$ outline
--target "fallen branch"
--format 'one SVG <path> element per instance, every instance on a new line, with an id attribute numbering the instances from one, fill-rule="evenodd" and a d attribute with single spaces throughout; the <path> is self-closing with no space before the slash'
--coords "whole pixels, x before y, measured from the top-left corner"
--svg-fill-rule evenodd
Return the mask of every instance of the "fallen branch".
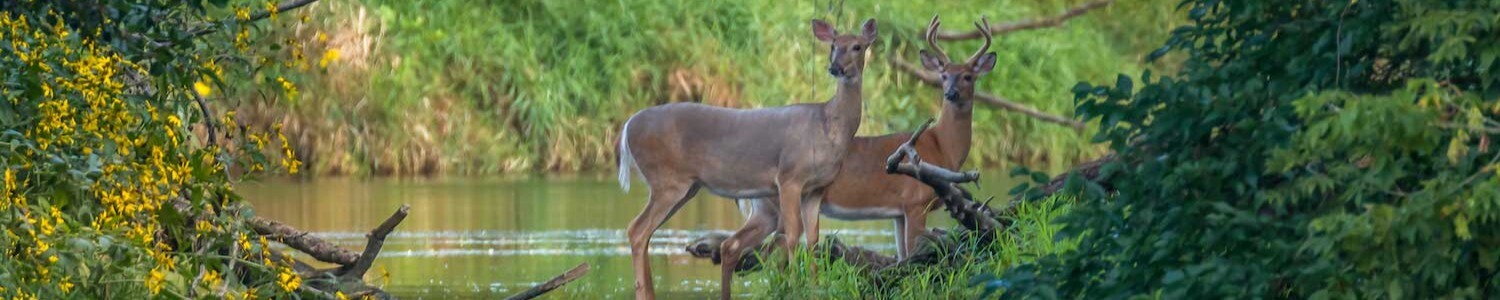
<path id="1" fill-rule="evenodd" d="M 814 250 L 820 255 L 824 255 L 834 260 L 841 260 L 852 266 L 871 271 L 883 269 L 897 264 L 897 258 L 884 255 L 878 252 L 861 247 L 844 244 L 836 238 L 829 238 L 820 243 Z M 720 249 L 723 242 L 729 238 L 730 234 L 720 233 L 711 233 L 691 241 L 685 249 L 693 257 L 710 259 L 713 264 L 717 265 L 721 263 Z M 779 250 L 780 241 L 783 237 L 777 233 L 771 240 L 748 250 L 737 265 L 735 271 L 747 271 L 760 267 L 760 257 L 769 257 L 774 252 Z"/>
<path id="2" fill-rule="evenodd" d="M 1082 4 L 1068 10 L 1061 14 L 1049 17 L 1037 19 L 1032 19 L 993 25 L 989 27 L 992 35 L 1000 35 L 1019 31 L 1043 28 L 1059 27 L 1064 24 L 1068 20 L 1081 15 L 1091 10 L 1106 6 L 1115 1 L 1113 0 L 1098 0 Z M 941 32 L 937 33 L 936 37 L 941 40 L 957 40 L 972 39 L 982 37 L 982 33 L 976 30 L 961 33 L 951 32 Z"/>
<path id="3" fill-rule="evenodd" d="M 588 263 L 581 263 L 580 265 L 541 284 L 505 299 L 508 300 L 521 300 L 532 299 L 556 289 L 577 279 L 588 273 L 590 267 Z"/>
<path id="4" fill-rule="evenodd" d="M 1042 121 L 1067 126 L 1077 130 L 1082 130 L 1085 125 L 1081 122 L 1065 117 L 1049 114 L 1032 107 L 995 96 L 977 92 L 973 96 L 982 102 L 1002 109 L 1020 113 Z M 890 59 L 890 63 L 898 69 L 914 76 L 931 86 L 941 87 L 941 81 L 938 74 L 931 73 L 894 55 Z"/>
<path id="5" fill-rule="evenodd" d="M 360 258 L 360 254 L 337 246 L 322 239 L 312 236 L 307 232 L 278 221 L 267 219 L 258 216 L 249 220 L 249 224 L 256 233 L 267 237 L 274 241 L 279 242 L 304 253 L 319 261 L 343 265 L 353 264 Z"/>
<path id="6" fill-rule="evenodd" d="M 1067 180 L 1072 174 L 1076 174 L 1083 180 L 1094 181 L 1099 177 L 1101 169 L 1104 165 L 1113 162 L 1118 158 L 1112 154 L 1094 160 L 1077 165 L 1071 170 L 1054 176 L 1043 189 L 1043 196 L 1054 194 L 1062 189 L 1065 185 Z M 1113 189 L 1108 186 L 1105 186 L 1106 191 Z"/>
<path id="7" fill-rule="evenodd" d="M 992 233 L 1006 227 L 997 220 L 995 212 L 986 205 L 974 202 L 970 193 L 958 184 L 976 181 L 978 177 L 977 171 L 957 172 L 923 162 L 915 149 L 915 143 L 933 121 L 929 120 L 918 128 L 907 142 L 903 143 L 887 160 L 887 173 L 902 174 L 912 177 L 933 188 L 938 197 L 945 205 L 951 216 L 967 229 L 982 233 Z M 993 236 L 990 234 L 985 234 L 982 236 Z"/>

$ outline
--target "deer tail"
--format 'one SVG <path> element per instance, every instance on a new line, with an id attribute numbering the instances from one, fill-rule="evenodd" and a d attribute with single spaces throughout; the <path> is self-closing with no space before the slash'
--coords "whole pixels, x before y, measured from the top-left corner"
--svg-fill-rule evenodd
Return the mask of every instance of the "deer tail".
<path id="1" fill-rule="evenodd" d="M 628 136 L 630 121 L 634 119 L 634 115 L 622 125 L 618 146 L 618 179 L 621 189 L 629 193 L 631 180 L 631 168 L 635 166 L 635 161 L 630 149 L 628 142 Z"/>

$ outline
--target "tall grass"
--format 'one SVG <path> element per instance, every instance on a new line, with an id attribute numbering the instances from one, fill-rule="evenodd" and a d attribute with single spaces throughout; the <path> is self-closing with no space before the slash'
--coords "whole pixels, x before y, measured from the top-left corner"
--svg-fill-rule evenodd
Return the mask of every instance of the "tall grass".
<path id="1" fill-rule="evenodd" d="M 804 253 L 799 253 L 796 263 L 788 264 L 788 270 L 771 272 L 763 271 L 749 273 L 742 279 L 751 283 L 748 289 L 755 298 L 773 299 L 846 298 L 869 299 L 973 299 L 981 295 L 983 289 L 970 283 L 981 274 L 997 274 L 1014 265 L 1032 261 L 1043 256 L 1070 250 L 1077 246 L 1077 239 L 1058 239 L 1057 233 L 1060 228 L 1053 221 L 1071 208 L 1072 199 L 1060 197 L 1052 197 L 1041 201 L 1018 203 L 1013 218 L 1013 226 L 1002 232 L 988 242 L 982 243 L 977 239 L 956 233 L 946 238 L 956 244 L 949 249 L 945 249 L 938 262 L 933 265 L 902 267 L 871 273 L 839 261 L 828 261 L 826 257 L 810 257 Z M 812 261 L 818 261 L 817 275 L 810 275 L 808 268 Z M 775 256 L 769 265 L 778 265 L 774 260 L 781 256 Z"/>
<path id="2" fill-rule="evenodd" d="M 335 61 L 325 72 L 299 78 L 304 91 L 295 104 L 264 105 L 266 120 L 299 123 L 307 160 L 316 171 L 404 173 L 421 171 L 480 174 L 535 170 L 572 171 L 611 167 L 618 128 L 635 110 L 678 100 L 736 107 L 760 107 L 820 101 L 831 97 L 834 83 L 824 70 L 827 49 L 811 37 L 808 19 L 824 18 L 849 31 L 865 18 L 878 18 L 881 37 L 865 73 L 866 109 L 861 134 L 880 134 L 909 129 L 938 112 L 938 92 L 883 63 L 892 54 L 915 62 L 919 32 L 933 13 L 942 13 L 948 30 L 969 30 L 982 13 L 997 22 L 1056 14 L 1080 0 L 1009 0 L 931 3 L 870 1 L 825 2 L 663 0 L 659 1 L 469 1 L 325 0 L 312 9 L 314 25 L 298 35 L 310 39 L 319 32 L 369 44 L 369 54 Z M 1064 28 L 1022 32 L 998 37 L 992 49 L 1000 55 L 995 73 L 984 77 L 978 88 L 1055 114 L 1070 115 L 1073 103 L 1069 88 L 1079 80 L 1100 80 L 1141 71 L 1141 57 L 1161 41 L 1173 17 L 1170 0 L 1121 2 L 1072 21 Z M 1086 140 L 1092 135 L 982 106 L 975 111 L 975 141 L 972 161 L 989 167 L 1015 163 L 1058 166 L 1099 154 Z M 978 46 L 977 40 L 944 44 L 953 55 L 966 55 Z M 350 49 L 348 41 L 336 38 L 312 46 L 330 49 Z"/>

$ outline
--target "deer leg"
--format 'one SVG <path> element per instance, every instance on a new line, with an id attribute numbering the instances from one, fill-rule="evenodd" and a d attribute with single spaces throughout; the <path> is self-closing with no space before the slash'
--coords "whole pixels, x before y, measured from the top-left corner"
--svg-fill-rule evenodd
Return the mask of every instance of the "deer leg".
<path id="1" fill-rule="evenodd" d="M 823 201 L 823 191 L 812 192 L 808 197 L 803 199 L 802 206 L 802 215 L 804 226 L 804 232 L 807 243 L 807 249 L 810 254 L 816 253 L 815 250 L 819 241 L 819 236 L 820 206 Z M 817 270 L 816 259 L 809 262 L 809 271 L 811 278 L 816 279 Z"/>
<path id="2" fill-rule="evenodd" d="M 636 281 L 635 289 L 636 299 L 654 299 L 654 287 L 650 269 L 649 250 L 650 239 L 654 232 L 689 199 L 696 193 L 697 186 L 692 184 L 666 184 L 662 185 L 652 185 L 650 193 L 650 197 L 645 208 L 632 222 L 627 229 Z"/>
<path id="3" fill-rule="evenodd" d="M 742 208 L 748 209 L 749 213 L 745 224 L 728 239 L 722 242 L 720 249 L 721 253 L 721 299 L 730 299 L 734 272 L 742 260 L 745 250 L 758 248 L 765 238 L 777 230 L 778 224 L 777 213 L 774 206 L 770 203 L 771 199 L 745 199 L 741 201 Z"/>
<path id="4" fill-rule="evenodd" d="M 788 263 L 795 261 L 795 252 L 797 244 L 801 241 L 803 230 L 803 222 L 801 214 L 802 187 L 800 183 L 782 182 L 779 187 L 778 194 L 781 214 L 780 219 L 782 232 L 786 235 L 783 244 L 783 248 L 788 256 Z"/>
<path id="5" fill-rule="evenodd" d="M 906 242 L 907 238 L 906 225 L 906 219 L 903 215 L 902 217 L 897 217 L 894 222 L 894 228 L 897 250 L 897 257 L 898 261 L 906 258 L 909 254 L 909 250 Z"/>
<path id="6" fill-rule="evenodd" d="M 909 209 L 904 213 L 905 227 L 902 231 L 902 235 L 904 235 L 905 248 L 908 256 L 915 255 L 926 230 L 925 223 L 927 212 L 926 207 L 920 207 L 916 209 Z"/>

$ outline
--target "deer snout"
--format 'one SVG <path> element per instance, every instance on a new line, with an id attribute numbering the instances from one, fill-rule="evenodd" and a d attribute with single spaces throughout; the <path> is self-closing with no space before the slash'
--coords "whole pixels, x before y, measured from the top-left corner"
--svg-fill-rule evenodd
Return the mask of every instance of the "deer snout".
<path id="1" fill-rule="evenodd" d="M 944 93 L 944 99 L 950 101 L 958 101 L 959 99 L 959 93 L 955 90 L 946 90 Z"/>
<path id="2" fill-rule="evenodd" d="M 835 76 L 843 76 L 844 74 L 843 68 L 840 67 L 836 65 L 832 65 L 828 67 L 828 71 L 830 75 Z"/>

